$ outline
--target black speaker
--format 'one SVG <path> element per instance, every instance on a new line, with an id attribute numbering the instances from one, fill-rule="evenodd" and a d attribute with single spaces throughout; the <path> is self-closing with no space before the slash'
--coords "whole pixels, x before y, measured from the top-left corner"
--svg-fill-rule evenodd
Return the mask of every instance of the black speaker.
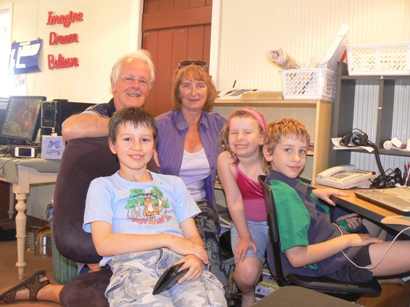
<path id="1" fill-rule="evenodd" d="M 43 101 L 41 105 L 41 128 L 47 128 L 52 127 L 50 128 L 55 128 L 56 120 L 56 105 L 53 100 L 52 102 L 47 101 Z"/>
<path id="2" fill-rule="evenodd" d="M 55 99 L 51 102 L 47 102 L 43 103 L 42 108 L 42 116 L 43 116 L 41 121 L 43 125 L 42 131 L 42 135 L 51 135 L 51 129 L 55 126 L 55 131 L 60 137 L 62 134 L 62 123 L 71 115 L 83 112 L 84 110 L 96 103 L 71 102 L 66 99 Z"/>

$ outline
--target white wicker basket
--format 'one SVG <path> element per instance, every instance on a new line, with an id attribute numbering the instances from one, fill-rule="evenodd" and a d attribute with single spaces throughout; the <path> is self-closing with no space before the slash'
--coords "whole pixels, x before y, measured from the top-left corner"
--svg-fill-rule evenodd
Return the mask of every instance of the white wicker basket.
<path id="1" fill-rule="evenodd" d="M 347 55 L 348 73 L 353 76 L 358 75 L 410 75 L 410 42 L 398 42 L 394 43 L 362 44 L 346 45 Z"/>
<path id="2" fill-rule="evenodd" d="M 332 101 L 335 94 L 335 73 L 331 70 L 323 68 L 318 68 L 314 69 L 305 69 L 281 70 L 282 77 L 283 97 L 285 99 L 323 100 L 326 101 Z"/>

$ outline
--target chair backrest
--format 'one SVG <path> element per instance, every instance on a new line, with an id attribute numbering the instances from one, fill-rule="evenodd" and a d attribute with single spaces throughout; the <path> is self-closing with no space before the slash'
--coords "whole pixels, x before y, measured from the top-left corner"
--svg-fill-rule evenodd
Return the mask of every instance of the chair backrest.
<path id="1" fill-rule="evenodd" d="M 265 181 L 267 176 L 258 176 L 258 182 L 262 185 L 268 216 L 269 231 L 273 252 L 273 259 L 268 259 L 269 266 L 272 266 L 271 262 L 274 261 L 275 274 L 278 280 L 279 286 L 297 285 L 351 301 L 355 301 L 364 293 L 375 295 L 381 293 L 381 288 L 376 278 L 373 277 L 372 280 L 367 283 L 353 283 L 343 282 L 325 277 L 310 277 L 293 274 L 289 274 L 288 276 L 284 276 L 282 268 L 279 229 L 277 220 L 276 207 L 273 194 L 271 189 Z"/>
<path id="2" fill-rule="evenodd" d="M 113 175 L 119 168 L 119 163 L 117 158 L 109 149 L 107 136 L 97 138 L 83 138 L 70 140 L 66 145 L 61 161 L 54 192 L 53 229 L 53 234 L 57 248 L 62 255 L 74 261 L 82 263 L 98 263 L 101 259 L 95 249 L 90 232 L 89 234 L 82 230 L 86 196 L 89 185 L 92 180 L 98 177 Z M 154 163 L 150 163 L 148 168 L 155 172 L 159 172 L 159 168 Z"/>
<path id="3" fill-rule="evenodd" d="M 96 251 L 90 234 L 85 232 L 82 228 L 86 197 L 89 185 L 92 180 L 98 177 L 111 175 L 119 169 L 119 163 L 114 154 L 112 154 L 108 146 L 108 138 L 103 137 L 99 138 L 90 138 L 74 139 L 68 142 L 63 153 L 55 187 L 54 196 L 53 225 L 53 233 L 56 245 L 62 255 L 77 262 L 86 263 L 98 263 L 101 259 Z"/>
<path id="4" fill-rule="evenodd" d="M 282 267 L 281 256 L 280 241 L 276 210 L 273 193 L 269 185 L 265 182 L 266 176 L 264 175 L 259 175 L 258 180 L 261 185 L 262 186 L 265 200 L 265 203 L 268 215 L 268 219 L 269 233 L 273 250 L 273 258 L 276 276 L 278 280 L 279 285 L 284 286 L 290 284 L 285 277 L 283 273 Z"/>

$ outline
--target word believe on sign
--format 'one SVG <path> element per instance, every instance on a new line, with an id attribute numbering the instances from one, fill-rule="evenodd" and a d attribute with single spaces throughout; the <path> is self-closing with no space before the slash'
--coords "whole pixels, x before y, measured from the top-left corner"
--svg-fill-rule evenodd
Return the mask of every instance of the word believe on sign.
<path id="1" fill-rule="evenodd" d="M 74 12 L 70 11 L 69 14 L 63 15 L 55 15 L 52 11 L 48 12 L 48 17 L 46 25 L 54 26 L 55 25 L 62 25 L 67 28 L 73 23 L 83 21 L 83 12 Z M 79 59 L 76 57 L 64 57 L 61 53 L 56 56 L 49 54 L 47 58 L 48 58 L 48 66 L 50 70 L 67 68 L 79 66 Z M 49 37 L 49 45 L 59 45 L 70 44 L 79 42 L 78 34 L 76 33 L 71 34 L 67 35 L 60 35 L 55 32 L 50 32 Z"/>

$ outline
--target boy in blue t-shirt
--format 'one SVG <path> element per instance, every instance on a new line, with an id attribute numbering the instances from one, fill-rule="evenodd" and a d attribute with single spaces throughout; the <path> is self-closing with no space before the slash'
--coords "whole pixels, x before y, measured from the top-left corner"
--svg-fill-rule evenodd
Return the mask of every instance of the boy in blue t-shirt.
<path id="1" fill-rule="evenodd" d="M 182 180 L 175 176 L 155 174 L 147 170 L 147 165 L 154 154 L 158 133 L 154 117 L 144 109 L 136 107 L 123 109 L 114 113 L 109 123 L 109 145 L 112 152 L 117 155 L 120 163 L 120 170 L 111 176 L 98 178 L 92 181 L 88 190 L 83 230 L 91 233 L 97 251 L 103 258 L 100 263 L 101 266 L 109 265 L 114 272 L 106 292 L 110 306 L 136 306 L 140 305 L 161 306 L 227 306 L 222 285 L 212 273 L 203 270 L 204 265 L 209 263 L 208 257 L 192 217 L 201 212 L 187 190 Z M 188 268 L 188 272 L 171 289 L 156 295 L 151 294 L 160 275 L 169 267 L 184 262 L 180 270 Z"/>
<path id="2" fill-rule="evenodd" d="M 327 276 L 341 281 L 356 282 L 368 282 L 373 276 L 390 276 L 410 272 L 410 240 L 397 241 L 389 248 L 390 243 L 370 236 L 369 234 L 351 233 L 346 229 L 330 221 L 328 207 L 320 203 L 312 193 L 312 188 L 298 180 L 298 176 L 305 166 L 307 150 L 310 139 L 309 133 L 303 124 L 296 120 L 284 118 L 270 124 L 266 129 L 265 144 L 263 150 L 265 158 L 269 163 L 271 168 L 265 181 L 271 186 L 274 195 L 277 213 L 281 245 L 284 274 L 295 273 L 307 276 Z M 356 228 L 356 217 L 349 215 L 346 224 L 352 229 Z M 333 193 L 341 195 L 336 189 Z M 386 249 L 390 250 L 384 255 Z"/>

